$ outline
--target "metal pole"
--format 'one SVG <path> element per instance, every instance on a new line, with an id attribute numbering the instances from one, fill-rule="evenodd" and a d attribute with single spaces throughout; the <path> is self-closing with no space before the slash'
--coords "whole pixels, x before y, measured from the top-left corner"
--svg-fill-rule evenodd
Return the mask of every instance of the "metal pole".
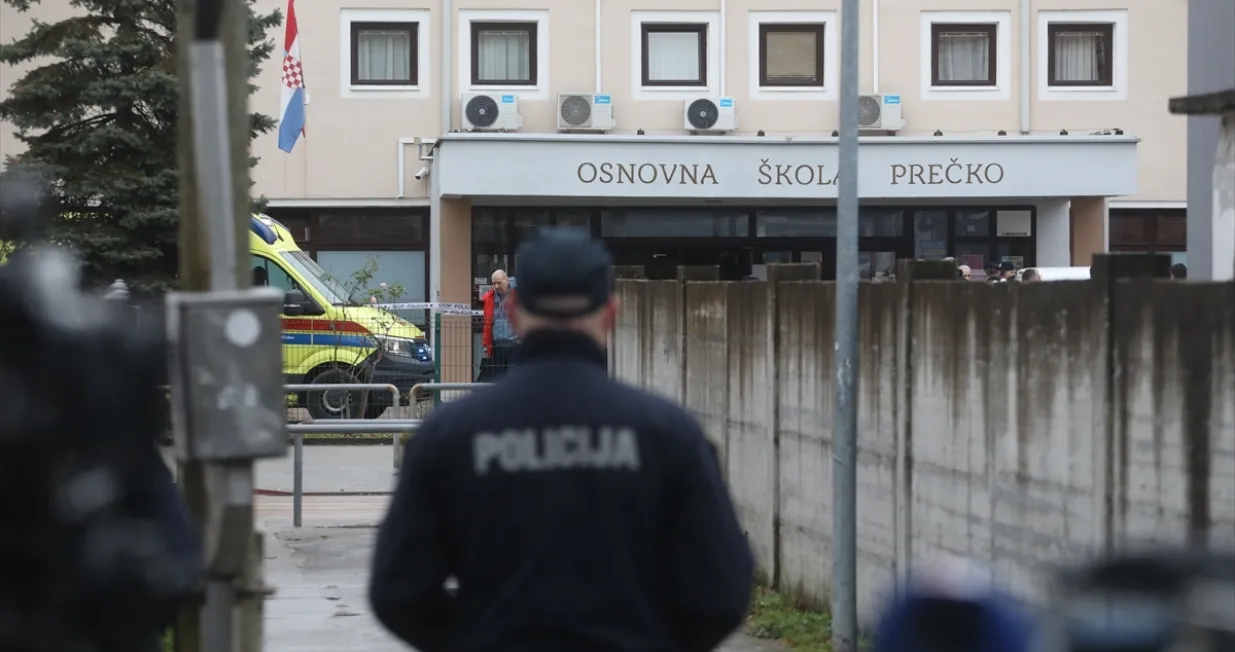
<path id="1" fill-rule="evenodd" d="M 303 432 L 298 431 L 293 434 L 294 439 L 293 460 L 293 527 L 300 527 L 302 523 L 303 476 L 303 448 L 304 436 Z"/>
<path id="2" fill-rule="evenodd" d="M 195 4 L 181 0 L 182 13 L 191 15 L 191 29 L 182 30 L 179 37 L 192 39 L 188 47 L 189 110 L 180 119 L 192 123 L 192 156 L 187 158 L 195 179 L 196 223 L 190 226 L 194 239 L 209 241 L 209 258 L 191 264 L 199 273 L 202 262 L 207 267 L 210 291 L 232 291 L 248 285 L 240 273 L 239 254 L 247 240 L 249 120 L 247 102 L 247 63 L 248 7 L 234 0 L 201 0 Z M 242 460 L 221 464 L 208 464 L 203 471 L 211 512 L 228 513 L 218 522 L 206 522 L 207 547 L 234 547 L 242 539 L 247 553 L 251 554 L 249 543 L 254 534 L 251 492 L 243 506 L 229 492 L 236 487 L 253 485 L 253 460 Z M 207 580 L 206 603 L 201 616 L 200 648 L 214 652 L 230 652 L 241 647 L 247 652 L 260 650 L 260 621 L 254 622 L 254 601 L 247 601 L 244 617 L 250 632 L 257 632 L 256 640 L 238 641 L 237 607 L 241 602 L 235 577 L 214 576 Z M 200 289 L 201 276 L 186 284 L 186 289 Z"/>
<path id="3" fill-rule="evenodd" d="M 434 381 L 439 383 L 443 381 L 441 362 L 442 347 L 441 342 L 443 331 L 443 314 L 436 311 L 433 315 L 434 330 L 433 343 L 434 371 Z M 435 408 L 440 406 L 440 394 L 434 391 L 433 398 L 433 404 Z M 415 394 L 413 393 L 410 400 L 413 405 L 415 405 Z"/>
<path id="4" fill-rule="evenodd" d="M 833 456 L 833 553 L 832 642 L 834 652 L 856 652 L 857 630 L 856 553 L 856 514 L 857 408 L 856 393 L 858 373 L 858 276 L 859 272 L 858 231 L 859 210 L 858 147 L 859 0 L 842 0 L 838 207 L 835 318 L 835 396 Z"/>

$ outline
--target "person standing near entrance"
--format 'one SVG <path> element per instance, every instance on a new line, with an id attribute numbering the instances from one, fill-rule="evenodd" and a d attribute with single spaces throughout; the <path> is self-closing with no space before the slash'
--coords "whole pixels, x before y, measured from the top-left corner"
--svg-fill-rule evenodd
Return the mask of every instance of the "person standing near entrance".
<path id="1" fill-rule="evenodd" d="M 518 348 L 518 340 L 511 320 L 510 281 L 504 270 L 497 270 L 491 275 L 492 287 L 482 298 L 484 317 L 483 340 L 484 352 L 478 382 L 492 382 L 506 373 Z"/>
<path id="2" fill-rule="evenodd" d="M 984 281 L 989 283 L 998 282 L 1000 279 L 1000 266 L 998 262 L 990 261 L 985 264 L 984 269 L 985 276 Z"/>
<path id="3" fill-rule="evenodd" d="M 1015 279 L 1017 269 L 1016 264 L 1011 261 L 1005 260 L 999 264 L 998 271 L 998 282 L 1004 283 L 1016 280 Z"/>

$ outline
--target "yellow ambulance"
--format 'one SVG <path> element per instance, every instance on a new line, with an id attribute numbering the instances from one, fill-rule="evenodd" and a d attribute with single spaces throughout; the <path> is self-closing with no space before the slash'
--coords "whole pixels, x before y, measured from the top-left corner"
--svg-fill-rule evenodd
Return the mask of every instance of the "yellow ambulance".
<path id="1" fill-rule="evenodd" d="M 283 291 L 282 338 L 285 382 L 292 384 L 378 383 L 395 385 L 405 398 L 415 384 L 434 380 L 433 355 L 421 329 L 391 313 L 371 305 L 363 287 L 350 289 L 329 274 L 295 244 L 292 234 L 281 224 L 266 215 L 254 215 L 250 222 L 250 264 L 256 285 L 263 285 Z M 361 401 L 361 393 L 335 390 L 299 393 L 297 399 L 313 418 L 377 418 L 391 405 L 389 392 L 368 392 L 367 401 Z"/>

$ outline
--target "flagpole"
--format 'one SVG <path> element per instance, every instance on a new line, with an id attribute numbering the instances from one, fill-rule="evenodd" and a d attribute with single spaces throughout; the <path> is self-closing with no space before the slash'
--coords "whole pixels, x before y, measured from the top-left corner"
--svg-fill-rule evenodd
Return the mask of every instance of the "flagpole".
<path id="1" fill-rule="evenodd" d="M 309 198 L 310 194 L 308 167 L 310 163 L 309 143 L 307 137 L 307 105 L 311 103 L 310 93 L 307 84 L 307 79 L 304 77 L 302 68 L 301 81 L 303 85 L 302 91 L 305 109 L 304 126 L 299 140 L 303 143 L 302 150 L 302 180 L 303 194 L 305 198 Z M 294 4 L 295 0 L 288 0 L 289 4 L 289 12 L 294 10 Z M 296 40 L 299 41 L 298 26 L 297 28 Z M 303 53 L 303 48 L 299 48 Z"/>

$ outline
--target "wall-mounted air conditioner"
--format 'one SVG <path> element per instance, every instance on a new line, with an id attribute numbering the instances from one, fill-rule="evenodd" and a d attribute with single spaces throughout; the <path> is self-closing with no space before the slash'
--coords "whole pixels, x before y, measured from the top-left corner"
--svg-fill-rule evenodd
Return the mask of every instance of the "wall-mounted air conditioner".
<path id="1" fill-rule="evenodd" d="M 610 95 L 589 93 L 563 93 L 557 95 L 557 127 L 560 132 L 607 132 L 615 127 L 613 107 Z"/>
<path id="2" fill-rule="evenodd" d="M 462 123 L 464 131 L 514 131 L 521 129 L 522 121 L 519 112 L 517 95 L 511 94 L 464 94 L 462 98 Z"/>
<path id="3" fill-rule="evenodd" d="M 881 95 L 860 95 L 859 100 L 859 131 L 884 131 L 891 135 L 905 126 L 901 108 L 901 95 L 879 94 Z"/>
<path id="4" fill-rule="evenodd" d="M 684 129 L 692 133 L 725 133 L 735 130 L 738 124 L 734 100 L 730 98 L 710 97 L 687 98 L 684 103 Z"/>

